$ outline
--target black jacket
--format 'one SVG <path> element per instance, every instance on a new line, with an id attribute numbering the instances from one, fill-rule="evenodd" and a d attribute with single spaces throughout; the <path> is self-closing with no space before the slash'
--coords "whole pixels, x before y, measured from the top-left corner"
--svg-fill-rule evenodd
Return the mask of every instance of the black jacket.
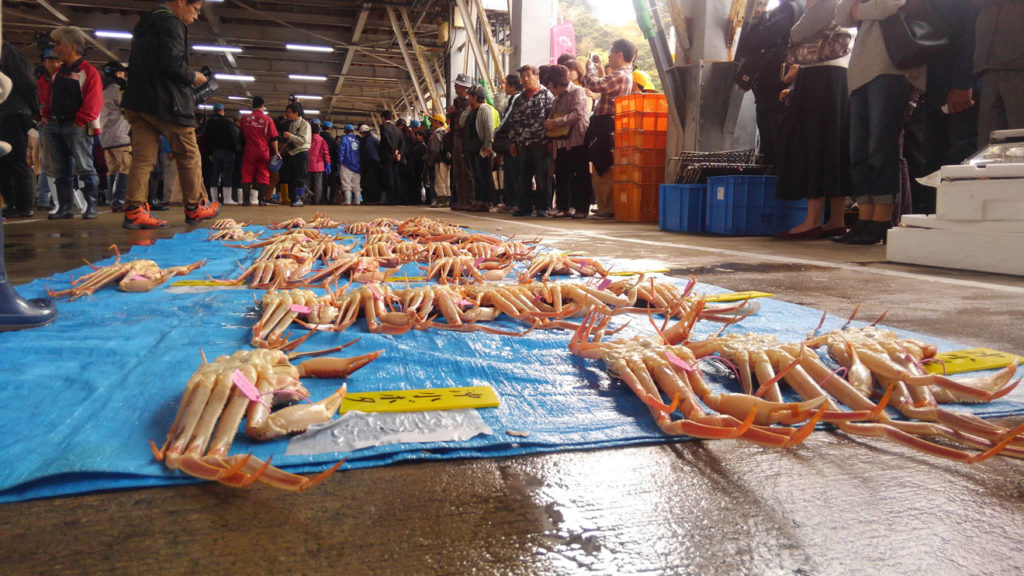
<path id="1" fill-rule="evenodd" d="M 397 150 L 404 158 L 406 150 L 406 145 L 405 138 L 401 130 L 393 122 L 386 122 L 381 126 L 380 151 L 381 159 L 382 163 L 396 163 L 393 152 Z"/>
<path id="2" fill-rule="evenodd" d="M 218 150 L 228 150 L 233 152 L 237 150 L 239 138 L 239 128 L 228 118 L 219 114 L 214 114 L 206 123 L 203 133 L 205 142 L 207 149 L 211 151 Z"/>
<path id="3" fill-rule="evenodd" d="M 0 70 L 12 80 L 12 89 L 7 99 L 0 106 L 0 114 L 8 115 L 39 116 L 38 89 L 27 59 L 17 48 L 8 42 L 4 42 L 0 59 Z"/>
<path id="4" fill-rule="evenodd" d="M 188 60 L 186 27 L 173 12 L 164 6 L 143 15 L 134 30 L 130 53 L 127 85 L 122 103 L 123 108 L 141 113 L 150 114 L 181 125 L 196 126 L 192 85 L 196 74 L 189 67 Z"/>

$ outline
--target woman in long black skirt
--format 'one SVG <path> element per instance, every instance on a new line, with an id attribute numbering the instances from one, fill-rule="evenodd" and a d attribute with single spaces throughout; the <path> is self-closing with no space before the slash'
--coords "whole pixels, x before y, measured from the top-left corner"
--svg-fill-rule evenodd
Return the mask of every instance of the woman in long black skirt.
<path id="1" fill-rule="evenodd" d="M 783 151 L 776 196 L 780 199 L 791 200 L 807 199 L 807 212 L 804 222 L 777 236 L 782 239 L 807 239 L 845 235 L 844 210 L 847 197 L 852 193 L 850 166 L 849 98 L 847 88 L 847 70 L 849 55 L 835 59 L 799 67 L 794 85 L 789 95 L 789 107 L 783 127 Z M 812 40 L 820 32 L 832 26 L 836 0 L 809 0 L 804 14 L 791 31 L 791 46 Z M 829 211 L 827 221 L 822 222 L 827 205 Z"/>

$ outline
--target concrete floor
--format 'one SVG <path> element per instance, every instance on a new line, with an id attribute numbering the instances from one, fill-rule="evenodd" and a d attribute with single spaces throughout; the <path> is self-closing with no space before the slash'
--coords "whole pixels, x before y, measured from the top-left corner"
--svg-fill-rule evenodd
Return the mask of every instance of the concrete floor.
<path id="1" fill-rule="evenodd" d="M 211 484 L 96 494 L 0 506 L 0 574 L 212 574 L 216 573 L 465 574 L 865 574 L 1019 574 L 1024 561 L 1024 462 L 998 457 L 970 467 L 925 456 L 889 442 L 818 432 L 796 449 L 781 452 L 738 441 L 694 442 L 497 459 L 416 463 L 340 473 L 307 495 L 286 493 L 263 487 L 235 490 Z M 890 309 L 885 324 L 966 343 L 1024 353 L 1024 278 L 887 264 L 883 247 L 850 247 L 823 241 L 784 243 L 768 238 L 733 238 L 665 233 L 653 225 L 511 218 L 505 215 L 396 207 L 330 208 L 333 218 L 351 221 L 427 214 L 488 232 L 543 238 L 545 245 L 607 257 L 651 258 L 667 263 L 674 273 L 733 290 L 763 290 L 787 301 L 843 315 L 860 303 L 864 319 Z M 120 215 L 102 214 L 98 221 L 12 221 L 5 224 L 7 271 L 15 285 L 107 257 L 107 246 L 149 242 L 187 230 L 180 212 L 172 211 L 170 229 L 130 233 L 120 228 Z M 263 223 L 298 215 L 311 216 L 315 208 L 228 208 L 223 216 Z M 5 441 L 32 442 L 30 432 Z"/>

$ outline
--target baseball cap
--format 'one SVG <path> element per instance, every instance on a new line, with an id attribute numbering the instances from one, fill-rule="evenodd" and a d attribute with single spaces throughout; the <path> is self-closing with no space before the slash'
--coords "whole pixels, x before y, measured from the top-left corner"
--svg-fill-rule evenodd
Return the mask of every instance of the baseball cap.
<path id="1" fill-rule="evenodd" d="M 333 122 L 329 120 L 323 121 L 322 126 L 329 129 L 333 127 Z"/>
<path id="2" fill-rule="evenodd" d="M 311 124 L 320 125 L 321 125 L 321 120 L 319 119 L 314 118 L 311 122 Z"/>
<path id="3" fill-rule="evenodd" d="M 633 82 L 638 85 L 645 90 L 649 90 L 653 89 L 653 84 L 650 75 L 645 72 L 641 70 L 634 70 L 633 75 Z"/>
<path id="4" fill-rule="evenodd" d="M 410 127 L 415 128 L 420 126 L 420 122 L 417 120 L 411 120 L 409 124 Z"/>
<path id="5" fill-rule="evenodd" d="M 355 129 L 353 125 L 351 124 L 345 124 L 344 127 L 344 131 L 354 131 Z M 360 131 L 363 131 L 362 128 L 369 128 L 364 125 L 360 127 Z"/>
<path id="6" fill-rule="evenodd" d="M 431 120 L 436 123 L 442 124 L 446 124 L 446 118 L 443 114 L 438 113 L 431 116 Z"/>
<path id="7" fill-rule="evenodd" d="M 224 110 L 224 108 L 225 108 L 223 103 L 215 103 L 213 106 L 213 110 L 218 111 Z"/>
<path id="8" fill-rule="evenodd" d="M 468 75 L 463 73 L 457 75 L 454 84 L 466 87 L 470 87 L 475 84 L 474 80 Z"/>
<path id="9" fill-rule="evenodd" d="M 56 53 L 54 48 L 47 48 L 43 50 L 42 59 L 59 59 Z"/>
<path id="10" fill-rule="evenodd" d="M 359 132 L 369 132 L 370 130 L 369 126 L 368 126 L 364 124 L 359 126 Z"/>

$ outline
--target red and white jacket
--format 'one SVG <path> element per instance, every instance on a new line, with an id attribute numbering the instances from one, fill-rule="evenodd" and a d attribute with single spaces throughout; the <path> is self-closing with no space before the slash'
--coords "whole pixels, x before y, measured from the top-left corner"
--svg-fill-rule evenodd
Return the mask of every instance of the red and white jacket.
<path id="1" fill-rule="evenodd" d="M 45 106 L 48 116 L 52 119 L 65 119 L 73 117 L 74 124 L 82 126 L 98 126 L 97 120 L 103 105 L 102 81 L 98 71 L 82 57 L 73 64 L 60 66 L 52 77 L 49 93 Z"/>

